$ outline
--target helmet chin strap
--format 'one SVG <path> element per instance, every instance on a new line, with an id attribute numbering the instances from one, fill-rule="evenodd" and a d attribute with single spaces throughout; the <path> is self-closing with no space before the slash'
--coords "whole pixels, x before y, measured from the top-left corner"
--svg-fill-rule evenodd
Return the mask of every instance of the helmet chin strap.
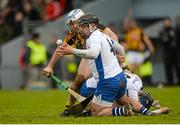
<path id="1" fill-rule="evenodd" d="M 89 23 L 89 28 L 91 33 L 95 31 L 97 27 L 95 25 L 94 29 Z"/>

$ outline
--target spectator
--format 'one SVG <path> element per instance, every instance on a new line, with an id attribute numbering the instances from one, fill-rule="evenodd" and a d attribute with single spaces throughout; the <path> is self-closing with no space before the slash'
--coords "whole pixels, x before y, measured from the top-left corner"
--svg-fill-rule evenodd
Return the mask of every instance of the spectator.
<path id="1" fill-rule="evenodd" d="M 25 58 L 26 50 L 27 50 L 26 47 L 27 41 L 31 40 L 32 38 L 33 31 L 31 30 L 29 30 L 27 34 L 24 35 L 24 40 L 22 41 L 23 45 L 20 50 L 18 58 L 20 70 L 21 70 L 22 74 L 23 77 L 21 78 L 23 78 L 22 81 L 21 86 L 20 84 L 20 89 L 24 89 L 26 86 L 28 82 L 28 64 L 27 66 Z"/>
<path id="2" fill-rule="evenodd" d="M 13 32 L 14 32 L 13 28 L 14 24 L 14 17 L 15 13 L 9 5 L 8 7 L 6 7 L 2 13 L 2 15 L 4 18 L 4 22 L 6 22 L 6 24 L 10 26 L 12 31 Z M 12 37 L 14 37 L 13 35 Z"/>
<path id="3" fill-rule="evenodd" d="M 0 74 L 0 90 L 2 88 L 1 77 L 1 71 Z M 1 43 L 0 45 L 0 66 L 1 66 Z M 1 68 L 1 67 L 0 67 L 0 68 Z"/>
<path id="4" fill-rule="evenodd" d="M 59 0 L 60 2 L 61 9 L 63 13 L 61 14 L 64 14 L 66 4 L 67 0 Z"/>
<path id="5" fill-rule="evenodd" d="M 176 40 L 178 49 L 177 47 L 178 50 L 179 55 L 180 53 L 180 17 L 179 15 L 176 19 Z"/>
<path id="6" fill-rule="evenodd" d="M 33 0 L 33 4 L 34 8 L 38 11 L 39 14 L 41 19 L 43 19 L 45 6 L 45 0 Z"/>
<path id="7" fill-rule="evenodd" d="M 144 53 L 147 46 L 147 50 L 151 53 L 155 52 L 154 51 L 154 48 L 149 38 L 145 32 L 138 26 L 134 20 L 130 19 L 131 20 L 126 20 L 124 28 L 125 28 L 125 33 L 124 42 L 125 40 L 124 45 L 123 43 L 126 53 L 126 55 L 129 66 L 132 72 L 136 72 L 134 73 L 139 74 L 139 69 L 142 64 L 144 60 Z"/>
<path id="8" fill-rule="evenodd" d="M 178 71 L 180 71 L 180 17 L 179 15 L 176 19 L 176 41 L 177 45 L 178 57 L 178 64 L 177 65 Z M 180 86 L 180 74 L 177 75 L 178 83 Z M 178 72 L 178 73 L 179 73 L 180 72 Z"/>
<path id="9" fill-rule="evenodd" d="M 66 0 L 65 4 L 64 13 L 66 13 L 74 9 L 73 6 L 73 0 Z M 61 1 L 62 1 L 63 0 L 61 0 Z"/>
<path id="10" fill-rule="evenodd" d="M 149 86 L 153 85 L 152 79 L 153 71 L 153 65 L 151 59 L 151 55 L 147 49 L 146 48 L 144 55 L 144 60 L 140 67 L 140 71 L 139 69 L 140 73 L 140 76 L 142 80 L 144 86 Z"/>
<path id="11" fill-rule="evenodd" d="M 18 36 L 22 34 L 23 30 L 23 23 L 31 28 L 33 28 L 40 25 L 40 23 L 38 22 L 30 22 L 33 21 L 39 21 L 43 19 L 46 11 L 44 11 L 45 9 L 46 1 L 50 2 L 49 3 L 49 6 L 47 10 L 47 11 L 50 16 L 46 16 L 46 21 L 51 20 L 53 20 L 60 16 L 64 12 L 65 8 L 66 4 L 67 6 L 68 1 L 64 0 L 4 0 L 0 1 L 0 14 L 4 19 L 6 21 L 4 21 L 11 29 L 13 33 L 10 39 L 11 39 Z M 24 20 L 28 20 L 24 22 Z M 25 27 L 25 29 L 29 29 L 27 28 Z"/>
<path id="12" fill-rule="evenodd" d="M 0 3 L 0 10 L 4 9 L 7 5 L 9 1 L 10 0 L 1 0 Z"/>
<path id="13" fill-rule="evenodd" d="M 25 56 L 26 63 L 28 66 L 29 83 L 37 82 L 40 81 L 40 75 L 41 69 L 46 62 L 47 60 L 47 54 L 45 45 L 41 42 L 40 41 L 40 35 L 37 33 L 33 33 L 32 37 L 33 38 L 28 41 L 27 42 L 26 47 L 27 45 L 27 48 Z"/>
<path id="14" fill-rule="evenodd" d="M 173 85 L 175 84 L 175 80 L 173 74 L 174 69 L 178 77 L 179 80 L 180 76 L 179 77 L 180 70 L 178 70 L 178 51 L 175 39 L 176 38 L 175 35 L 175 31 L 172 26 L 172 20 L 170 18 L 166 18 L 165 20 L 164 18 L 163 24 L 164 26 L 161 32 L 160 33 L 160 39 L 161 43 L 163 46 L 163 54 L 165 73 L 167 80 L 167 85 Z"/>
<path id="15" fill-rule="evenodd" d="M 23 23 L 24 17 L 22 12 L 18 11 L 15 13 L 15 16 L 14 19 L 15 17 L 14 22 L 13 28 L 14 30 L 14 36 L 16 37 L 22 34 L 23 32 Z"/>
<path id="16" fill-rule="evenodd" d="M 48 56 L 48 60 L 50 60 L 53 55 L 53 54 L 57 47 L 56 42 L 58 40 L 56 35 L 54 34 L 52 34 L 49 47 L 48 46 L 47 52 Z M 62 79 L 62 74 L 61 70 L 62 72 L 61 66 L 61 62 L 59 59 L 58 61 L 55 65 L 53 69 L 55 75 L 56 74 L 58 77 L 59 75 Z M 56 85 L 54 80 L 51 79 L 51 87 L 53 88 L 57 88 L 57 85 Z"/>
<path id="17" fill-rule="evenodd" d="M 13 34 L 12 33 L 12 38 L 17 37 L 17 36 L 22 34 L 22 23 L 23 19 L 22 8 L 22 1 L 14 0 L 9 0 L 7 5 L 2 11 L 2 13 L 5 19 L 5 22 L 11 27 Z"/>
<path id="18" fill-rule="evenodd" d="M 53 20 L 60 16 L 62 13 L 62 9 L 60 5 L 60 2 L 55 0 L 46 0 L 47 3 L 45 9 L 45 15 L 44 20 L 46 21 Z"/>
<path id="19" fill-rule="evenodd" d="M 0 14 L 0 44 L 2 44 L 11 39 L 12 35 L 12 29 L 5 23 L 4 19 Z"/>
<path id="20" fill-rule="evenodd" d="M 28 0 L 9 0 L 8 5 L 7 6 L 11 8 L 13 11 L 18 11 L 16 10 L 21 11 L 23 10 L 23 1 L 30 1 Z"/>
<path id="21" fill-rule="evenodd" d="M 25 2 L 23 5 L 24 13 L 25 17 L 30 21 L 40 20 L 40 14 L 38 12 L 33 6 L 30 2 Z"/>

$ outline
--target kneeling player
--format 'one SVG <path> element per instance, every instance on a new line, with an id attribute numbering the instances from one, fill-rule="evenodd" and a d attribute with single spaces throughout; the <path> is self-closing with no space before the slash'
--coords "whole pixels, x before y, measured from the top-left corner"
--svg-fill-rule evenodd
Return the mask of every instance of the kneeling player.
<path id="1" fill-rule="evenodd" d="M 127 91 L 128 97 L 132 99 L 140 102 L 145 108 L 149 109 L 150 107 L 154 107 L 158 108 L 158 110 L 154 110 L 152 111 L 153 115 L 156 115 L 168 113 L 170 110 L 169 108 L 165 107 L 160 107 L 160 104 L 155 100 L 153 98 L 149 93 L 145 93 L 142 89 L 143 89 L 142 82 L 138 75 L 132 73 L 128 70 L 126 68 L 128 67 L 125 67 L 124 71 L 126 72 L 124 73 L 127 79 Z M 95 92 L 97 84 L 95 79 L 93 78 L 95 77 L 90 77 L 92 78 L 87 79 L 83 84 L 80 90 L 80 94 L 85 97 L 87 97 L 93 93 Z M 82 116 L 86 116 L 90 115 L 90 111 L 85 111 L 80 115 Z"/>

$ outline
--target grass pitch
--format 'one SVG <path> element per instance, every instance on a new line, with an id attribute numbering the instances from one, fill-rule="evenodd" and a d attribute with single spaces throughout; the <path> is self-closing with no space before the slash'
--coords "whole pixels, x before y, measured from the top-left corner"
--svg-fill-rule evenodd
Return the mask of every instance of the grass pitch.
<path id="1" fill-rule="evenodd" d="M 155 98 L 159 99 L 162 106 L 167 106 L 171 108 L 172 110 L 169 114 L 158 116 L 144 116 L 122 117 L 89 117 L 79 118 L 69 117 L 67 118 L 58 116 L 58 114 L 64 110 L 64 106 L 66 101 L 67 93 L 66 91 L 60 90 L 55 90 L 33 91 L 28 90 L 24 91 L 0 91 L 0 124 L 6 123 L 25 124 L 25 123 L 30 124 L 36 123 L 39 124 L 53 123 L 60 124 L 98 124 L 122 124 L 126 123 L 130 124 L 143 123 L 157 123 L 161 124 L 165 123 L 167 124 L 176 123 L 180 123 L 180 87 L 171 87 L 167 88 L 160 89 L 154 88 L 147 88 L 146 90 L 151 93 Z"/>

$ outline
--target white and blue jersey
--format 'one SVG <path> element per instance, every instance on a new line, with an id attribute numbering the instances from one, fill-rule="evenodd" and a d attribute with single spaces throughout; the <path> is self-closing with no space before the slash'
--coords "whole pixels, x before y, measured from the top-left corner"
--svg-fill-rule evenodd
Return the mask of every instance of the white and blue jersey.
<path id="1" fill-rule="evenodd" d="M 138 101 L 139 97 L 138 99 L 138 94 L 142 89 L 143 88 L 142 81 L 138 75 L 128 72 L 130 71 L 125 71 L 125 73 L 124 73 L 127 79 L 127 91 L 128 97 Z"/>
<path id="2" fill-rule="evenodd" d="M 106 79 L 111 78 L 115 76 L 121 72 L 122 72 L 122 70 L 119 65 L 118 61 L 115 54 L 116 53 L 113 47 L 114 41 L 109 37 L 105 34 L 101 32 L 98 30 L 97 30 L 93 32 L 87 40 L 86 45 L 87 48 L 94 48 L 94 51 L 98 51 L 99 52 L 97 57 L 95 58 L 97 59 L 90 59 L 89 63 L 92 71 L 93 75 L 95 78 L 97 82 Z"/>
<path id="3" fill-rule="evenodd" d="M 116 52 L 113 46 L 114 42 L 111 38 L 106 35 L 98 30 L 97 30 L 93 32 L 87 40 L 86 43 L 86 47 L 90 49 L 94 48 L 95 53 L 99 52 L 98 53 L 96 58 L 89 61 L 89 62 L 93 75 L 97 82 L 97 87 L 95 93 L 94 101 L 92 102 L 96 103 L 101 104 L 102 101 L 104 105 L 105 104 L 109 104 L 111 105 L 115 99 L 120 97 L 124 95 L 126 91 L 126 79 L 122 70 L 119 65 L 118 61 L 116 57 Z"/>

